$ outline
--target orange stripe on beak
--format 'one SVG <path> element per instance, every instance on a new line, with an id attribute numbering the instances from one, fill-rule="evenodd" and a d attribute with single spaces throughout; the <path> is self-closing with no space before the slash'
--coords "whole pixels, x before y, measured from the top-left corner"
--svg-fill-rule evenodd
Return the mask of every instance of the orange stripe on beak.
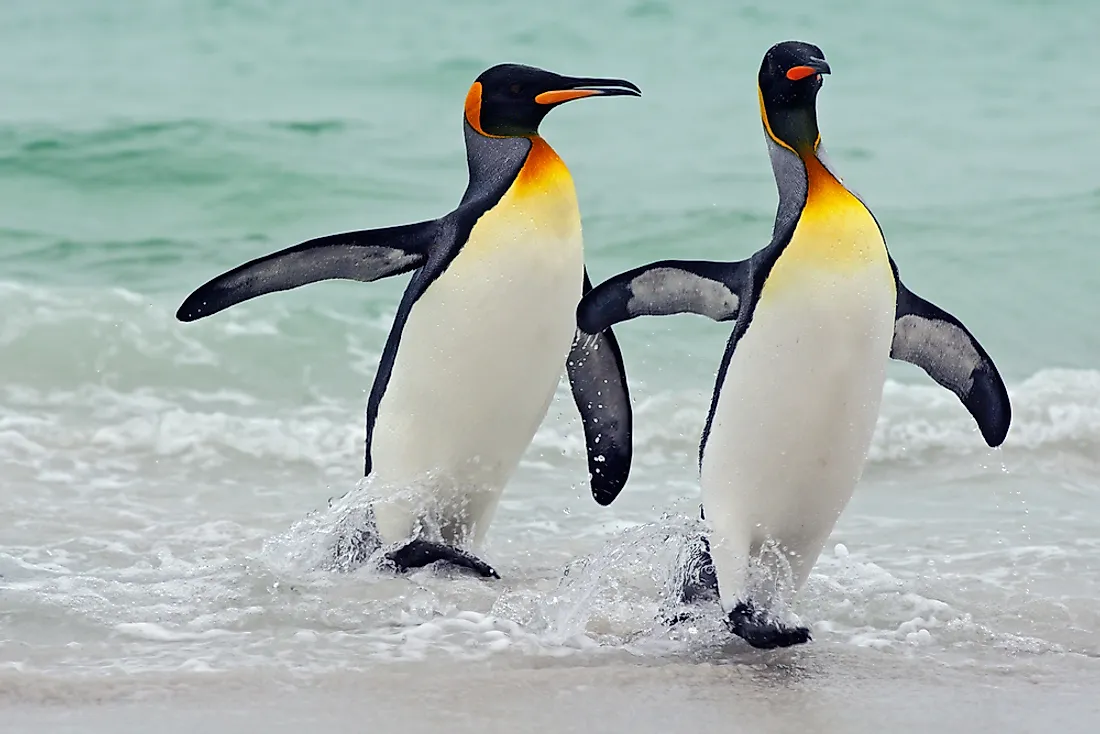
<path id="1" fill-rule="evenodd" d="M 786 72 L 787 78 L 792 81 L 797 81 L 818 73 L 819 70 L 807 65 L 793 67 Z"/>
<path id="2" fill-rule="evenodd" d="M 545 92 L 540 94 L 535 97 L 535 102 L 544 105 L 551 105 L 592 96 L 601 94 L 600 90 L 580 89 L 574 90 L 558 90 Z"/>

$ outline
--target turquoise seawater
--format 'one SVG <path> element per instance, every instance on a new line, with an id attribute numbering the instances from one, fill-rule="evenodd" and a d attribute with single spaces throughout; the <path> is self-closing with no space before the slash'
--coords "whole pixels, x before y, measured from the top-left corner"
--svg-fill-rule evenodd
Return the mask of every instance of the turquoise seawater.
<path id="1" fill-rule="evenodd" d="M 501 507 L 486 553 L 513 580 L 494 588 L 466 579 L 383 580 L 318 572 L 314 561 L 332 524 L 324 503 L 354 487 L 362 464 L 362 409 L 405 278 L 370 284 L 328 282 L 255 300 L 194 324 L 177 323 L 173 312 L 195 286 L 242 262 L 317 235 L 435 218 L 455 206 L 467 181 L 460 115 L 467 87 L 484 67 L 511 60 L 574 75 L 624 77 L 641 86 L 643 97 L 583 101 L 554 110 L 541 129 L 574 174 L 593 279 L 662 258 L 742 259 L 768 242 L 777 199 L 759 118 L 755 78 L 762 54 L 775 42 L 796 38 L 820 45 L 832 66 L 818 102 L 823 141 L 837 169 L 875 212 L 908 287 L 961 318 L 993 356 L 1013 395 L 1016 421 L 1002 450 L 989 451 L 958 402 L 914 368 L 893 364 L 867 474 L 796 608 L 822 647 L 1014 669 L 1092 669 L 1100 652 L 1100 188 L 1094 139 L 1100 112 L 1100 75 L 1093 70 L 1100 6 L 1092 0 L 677 2 L 662 0 L 539 3 L 240 0 L 6 1 L 0 4 L 0 621 L 0 674 L 53 676 L 263 668 L 327 670 L 440 651 L 489 655 L 629 646 L 642 656 L 719 646 L 719 628 L 682 640 L 652 621 L 671 562 L 662 538 L 698 507 L 695 450 L 728 327 L 687 316 L 636 321 L 618 328 L 637 406 L 637 456 L 631 484 L 613 508 L 598 509 L 586 492 L 582 440 L 568 395 L 562 390 Z M 418 648 L 401 632 L 420 629 Z"/>

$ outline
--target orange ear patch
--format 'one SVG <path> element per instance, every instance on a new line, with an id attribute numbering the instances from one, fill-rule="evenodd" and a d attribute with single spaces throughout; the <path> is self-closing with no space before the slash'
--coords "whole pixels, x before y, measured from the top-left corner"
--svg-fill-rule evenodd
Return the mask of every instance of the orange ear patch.
<path id="1" fill-rule="evenodd" d="M 789 80 L 796 81 L 800 80 L 818 73 L 817 70 L 810 66 L 803 65 L 793 67 L 786 72 L 786 75 Z"/>
<path id="2" fill-rule="evenodd" d="M 555 104 L 568 101 L 593 96 L 601 93 L 596 90 L 591 90 L 578 89 L 574 90 L 557 90 L 545 92 L 540 94 L 535 97 L 535 102 L 539 104 L 546 105 Z"/>
<path id="3" fill-rule="evenodd" d="M 465 102 L 465 115 L 468 122 L 478 133 L 485 134 L 481 127 L 480 118 L 482 91 L 482 86 L 480 82 L 474 82 L 468 92 Z"/>

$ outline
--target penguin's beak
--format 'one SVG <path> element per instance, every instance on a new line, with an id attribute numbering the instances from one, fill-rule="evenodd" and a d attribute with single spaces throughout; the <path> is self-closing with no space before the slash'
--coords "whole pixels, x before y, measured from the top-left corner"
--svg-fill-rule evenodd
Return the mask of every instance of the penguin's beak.
<path id="1" fill-rule="evenodd" d="M 597 78 L 576 78 L 562 77 L 560 88 L 538 94 L 535 98 L 536 103 L 544 105 L 554 105 L 573 100 L 594 96 L 641 96 L 641 91 L 636 85 L 626 80 Z"/>
<path id="2" fill-rule="evenodd" d="M 810 64 L 801 65 L 790 68 L 786 73 L 787 78 L 792 81 L 797 81 L 816 74 L 830 74 L 831 70 L 827 62 L 823 60 L 813 59 Z"/>

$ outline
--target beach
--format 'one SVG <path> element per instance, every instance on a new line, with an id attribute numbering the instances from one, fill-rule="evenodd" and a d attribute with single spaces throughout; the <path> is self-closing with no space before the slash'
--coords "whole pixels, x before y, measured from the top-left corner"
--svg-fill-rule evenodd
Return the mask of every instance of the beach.
<path id="1" fill-rule="evenodd" d="M 1100 187 L 1083 151 L 1100 117 L 1100 76 L 1081 71 L 1080 49 L 1093 47 L 1100 14 L 1095 2 L 831 5 L 620 0 L 509 9 L 431 0 L 413 9 L 332 0 L 315 9 L 287 1 L 173 0 L 51 4 L 13 0 L 0 7 L 0 325 L 0 727 L 2 732 L 296 731 L 329 726 L 381 732 L 555 731 L 1094 732 L 1100 725 L 1100 284 Z M 586 265 L 594 282 L 662 258 L 742 260 L 770 241 L 777 195 L 759 115 L 756 74 L 766 49 L 792 37 L 820 45 L 832 66 L 818 99 L 822 140 L 832 163 L 875 215 L 906 286 L 960 318 L 994 359 L 1012 398 L 1012 426 L 1002 447 L 990 449 L 960 401 L 913 366 L 892 361 L 865 471 L 803 589 L 782 610 L 813 633 L 811 643 L 787 651 L 754 651 L 728 633 L 717 603 L 702 603 L 685 623 L 669 626 L 684 549 L 701 531 L 698 447 L 730 326 L 691 316 L 639 319 L 616 326 L 635 410 L 631 481 L 611 507 L 592 501 L 578 414 L 564 378 L 476 553 L 501 573 L 494 581 L 434 567 L 403 576 L 340 564 L 336 548 L 365 511 L 363 411 L 407 276 L 370 283 L 330 281 L 255 299 L 192 324 L 174 318 L 182 299 L 219 272 L 315 236 L 435 218 L 455 207 L 468 180 L 461 119 L 466 92 L 481 70 L 504 60 L 637 83 L 643 96 L 578 102 L 553 111 L 540 130 L 572 171 L 582 218 Z"/>

